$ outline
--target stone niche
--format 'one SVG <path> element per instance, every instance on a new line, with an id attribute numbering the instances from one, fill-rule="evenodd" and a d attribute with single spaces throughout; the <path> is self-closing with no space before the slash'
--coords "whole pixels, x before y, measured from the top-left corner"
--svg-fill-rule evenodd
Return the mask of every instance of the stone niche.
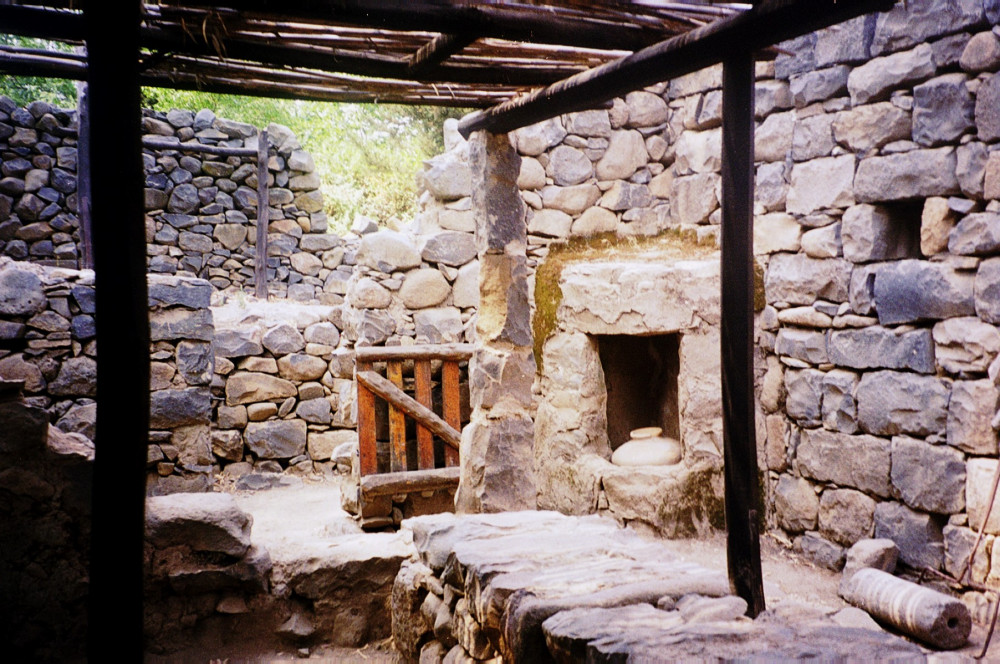
<path id="1" fill-rule="evenodd" d="M 539 509 L 554 509 L 571 515 L 607 511 L 621 521 L 671 537 L 691 536 L 724 525 L 722 473 L 722 425 L 719 332 L 720 304 L 719 257 L 663 263 L 640 261 L 572 264 L 563 269 L 559 283 L 563 296 L 557 311 L 557 331 L 544 343 L 535 436 L 535 469 Z M 628 439 L 630 429 L 655 425 L 682 442 L 683 460 L 675 466 L 624 467 L 611 464 L 611 452 Z"/>

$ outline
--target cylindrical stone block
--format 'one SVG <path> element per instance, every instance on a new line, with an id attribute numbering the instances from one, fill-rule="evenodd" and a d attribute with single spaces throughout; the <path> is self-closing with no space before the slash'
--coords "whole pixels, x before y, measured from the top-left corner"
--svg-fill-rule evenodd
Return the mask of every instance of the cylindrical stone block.
<path id="1" fill-rule="evenodd" d="M 839 592 L 846 601 L 866 611 L 878 620 L 889 624 L 903 632 L 937 648 L 952 649 L 965 645 L 971 629 L 971 617 L 968 609 L 961 601 L 937 591 L 926 588 L 875 569 L 860 569 L 842 583 Z"/>

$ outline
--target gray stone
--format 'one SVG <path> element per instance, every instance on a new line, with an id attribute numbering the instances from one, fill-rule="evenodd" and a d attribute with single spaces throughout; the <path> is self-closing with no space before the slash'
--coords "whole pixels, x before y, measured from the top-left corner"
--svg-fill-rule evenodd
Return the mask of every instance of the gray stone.
<path id="1" fill-rule="evenodd" d="M 849 546 L 862 539 L 870 537 L 873 530 L 876 501 L 863 493 L 850 489 L 831 489 L 827 488 L 821 496 L 818 516 L 819 532 L 826 538 L 845 546 Z"/>
<path id="2" fill-rule="evenodd" d="M 937 446 L 903 436 L 895 436 L 892 441 L 892 483 L 905 504 L 917 510 L 942 514 L 953 514 L 965 510 L 965 497 L 964 493 L 966 469 L 964 454 L 948 446 Z"/>
<path id="3" fill-rule="evenodd" d="M 1000 137 L 1000 73 L 995 73 L 981 84 L 977 92 L 975 111 L 976 126 L 979 140 L 984 141 L 994 141 Z"/>
<path id="4" fill-rule="evenodd" d="M 625 99 L 629 112 L 627 126 L 634 128 L 654 127 L 667 122 L 669 115 L 667 104 L 660 96 L 641 90 L 628 93 Z"/>
<path id="5" fill-rule="evenodd" d="M 956 174 L 956 155 L 953 146 L 934 149 L 921 149 L 890 155 L 865 158 L 859 162 L 856 175 L 854 195 L 859 202 L 874 202 L 900 200 L 957 194 L 960 190 Z"/>
<path id="6" fill-rule="evenodd" d="M 823 158 L 795 164 L 792 169 L 786 206 L 788 213 L 805 215 L 815 211 L 829 208 L 846 207 L 854 203 L 855 157 L 851 154 L 842 156 Z"/>
<path id="7" fill-rule="evenodd" d="M 316 461 L 337 460 L 336 452 L 342 445 L 352 445 L 356 451 L 358 442 L 358 435 L 356 431 L 348 430 L 332 430 L 319 432 L 309 432 L 307 445 L 310 458 Z"/>
<path id="8" fill-rule="evenodd" d="M 593 166 L 589 158 L 581 151 L 567 145 L 559 145 L 549 155 L 549 161 L 546 171 L 547 175 L 552 178 L 556 185 L 563 186 L 572 186 L 583 182 L 593 175 Z"/>
<path id="9" fill-rule="evenodd" d="M 340 333 L 333 323 L 326 321 L 322 321 L 310 325 L 306 327 L 303 334 L 304 340 L 308 343 L 314 343 L 334 347 L 338 345 L 340 338 Z"/>
<path id="10" fill-rule="evenodd" d="M 783 162 L 792 149 L 792 139 L 795 116 L 793 112 L 773 114 L 766 118 L 755 131 L 755 161 L 773 162 L 778 161 Z M 715 131 L 717 146 L 721 141 L 721 131 Z M 716 154 L 715 159 L 721 159 L 720 155 Z"/>
<path id="11" fill-rule="evenodd" d="M 990 363 L 1000 352 L 1000 331 L 994 326 L 973 317 L 947 319 L 936 324 L 933 329 L 933 333 L 936 349 L 937 363 L 946 371 L 953 374 L 970 373 L 985 373 Z"/>
<path id="12" fill-rule="evenodd" d="M 984 546 L 980 543 L 972 562 L 970 574 L 966 575 L 966 567 L 977 539 L 976 533 L 968 528 L 950 525 L 946 525 L 943 529 L 945 556 L 944 567 L 946 572 L 956 578 L 963 577 L 979 583 L 985 583 L 990 567 L 990 557 Z"/>
<path id="13" fill-rule="evenodd" d="M 927 44 L 920 44 L 911 50 L 895 53 L 882 57 L 873 58 L 866 63 L 855 68 L 849 75 L 847 85 L 853 106 L 886 98 L 891 90 L 933 75 L 935 71 L 932 48 Z"/>
<path id="14" fill-rule="evenodd" d="M 945 520 L 941 517 L 915 511 L 901 504 L 893 502 L 884 502 L 875 507 L 875 539 L 891 539 L 899 548 L 901 561 L 916 568 L 926 566 L 932 569 L 940 569 L 944 559 L 943 529 Z"/>
<path id="15" fill-rule="evenodd" d="M 803 430 L 797 452 L 797 457 L 800 471 L 804 476 L 820 482 L 832 482 L 842 486 L 850 487 L 886 498 L 890 495 L 890 476 L 891 454 L 889 441 L 870 435 L 851 435 L 816 429 Z"/>
<path id="16" fill-rule="evenodd" d="M 92 440 L 95 438 L 96 430 L 96 403 L 90 403 L 88 404 L 72 406 L 56 423 L 59 428 L 66 432 L 71 432 L 80 433 Z"/>
<path id="17" fill-rule="evenodd" d="M 454 200 L 471 195 L 471 172 L 467 161 L 460 151 L 451 151 L 434 157 L 424 162 L 425 168 L 420 174 L 424 187 L 435 197 L 442 200 Z"/>
<path id="18" fill-rule="evenodd" d="M 846 92 L 850 67 L 839 65 L 828 68 L 817 69 L 792 76 L 789 81 L 790 90 L 794 104 L 798 109 L 818 101 L 824 101 Z"/>
<path id="19" fill-rule="evenodd" d="M 819 424 L 822 416 L 821 405 L 823 373 L 812 369 L 797 371 L 790 370 L 785 373 L 786 401 L 786 411 L 789 417 L 797 420 L 804 426 Z"/>
<path id="20" fill-rule="evenodd" d="M 208 385 L 211 381 L 214 368 L 214 355 L 211 343 L 195 341 L 180 341 L 177 346 L 176 356 L 177 370 L 189 385 Z"/>
<path id="21" fill-rule="evenodd" d="M 532 156 L 537 156 L 561 142 L 568 135 L 559 118 L 553 118 L 525 127 L 519 128 L 511 134 L 511 141 L 521 154 Z"/>
<path id="22" fill-rule="evenodd" d="M 830 430 L 849 434 L 857 432 L 857 404 L 854 398 L 854 394 L 858 381 L 858 375 L 852 372 L 840 370 L 833 370 L 826 373 L 823 379 L 822 388 L 822 408 L 823 426 Z"/>
<path id="23" fill-rule="evenodd" d="M 399 291 L 399 295 L 404 305 L 410 309 L 422 309 L 439 305 L 447 299 L 451 291 L 451 287 L 445 277 L 438 269 L 426 268 L 412 271 L 407 274 Z"/>
<path id="24" fill-rule="evenodd" d="M 987 534 L 1000 534 L 1000 494 L 994 497 L 991 509 L 989 502 L 993 478 L 997 470 L 997 460 L 986 458 L 970 458 L 967 463 L 965 495 L 970 528 L 978 530 L 982 527 Z M 987 519 L 987 509 L 989 509 L 989 518 Z"/>
<path id="25" fill-rule="evenodd" d="M 558 210 L 552 209 L 543 209 L 532 214 L 527 228 L 528 233 L 551 237 L 564 238 L 569 236 L 573 220 L 571 216 Z"/>
<path id="26" fill-rule="evenodd" d="M 858 106 L 849 110 L 838 113 L 832 123 L 833 134 L 837 142 L 856 152 L 862 152 L 881 147 L 896 140 L 908 140 L 911 135 L 911 115 L 888 101 Z"/>
<path id="27" fill-rule="evenodd" d="M 601 196 L 601 190 L 594 184 L 588 183 L 569 187 L 545 186 L 540 192 L 543 207 L 560 211 L 572 215 L 579 214 L 594 204 Z"/>
<path id="28" fill-rule="evenodd" d="M 214 335 L 214 323 L 211 311 L 207 309 L 192 310 L 180 308 L 153 311 L 149 316 L 151 341 L 185 339 L 211 341 Z"/>
<path id="29" fill-rule="evenodd" d="M 307 431 L 306 422 L 301 420 L 278 420 L 263 422 L 249 422 L 245 430 L 245 439 L 248 449 L 259 458 L 266 459 L 287 459 L 306 453 Z"/>
<path id="30" fill-rule="evenodd" d="M 255 327 L 244 327 L 219 329 L 214 336 L 213 343 L 216 356 L 226 358 L 260 355 L 264 350 L 260 340 L 261 334 L 260 328 Z"/>
<path id="31" fill-rule="evenodd" d="M 963 255 L 990 255 L 1000 251 L 1000 213 L 992 212 L 983 212 L 966 215 L 952 230 L 949 238 L 948 247 L 951 253 Z"/>
<path id="32" fill-rule="evenodd" d="M 197 188 L 191 184 L 180 184 L 174 188 L 170 195 L 167 205 L 167 210 L 172 213 L 179 214 L 188 214 L 195 211 L 200 205 Z"/>
<path id="33" fill-rule="evenodd" d="M 963 134 L 975 128 L 974 117 L 974 100 L 966 85 L 967 79 L 964 74 L 956 73 L 940 76 L 914 87 L 913 130 L 913 140 L 921 145 L 930 146 L 941 144 L 956 140 Z"/>
<path id="34" fill-rule="evenodd" d="M 7 316 L 29 316 L 43 311 L 48 303 L 39 278 L 32 273 L 25 270 L 10 267 L 0 271 L 0 314 Z"/>
<path id="35" fill-rule="evenodd" d="M 719 172 L 721 165 L 721 128 L 707 131 L 686 131 L 681 134 L 674 145 L 675 161 L 673 170 L 676 175 L 685 175 L 693 173 Z M 772 126 L 776 126 L 782 118 L 787 121 L 791 116 L 787 114 L 780 114 L 777 121 L 772 122 Z M 758 146 L 761 142 L 758 136 Z M 772 135 L 778 132 L 771 131 Z"/>
<path id="36" fill-rule="evenodd" d="M 944 433 L 947 419 L 947 409 L 950 392 L 948 384 L 939 378 L 892 371 L 880 371 L 863 374 L 856 393 L 859 425 L 866 432 L 879 435 L 908 434 L 922 436 Z"/>
<path id="37" fill-rule="evenodd" d="M 609 137 L 612 132 L 607 110 L 593 110 L 568 114 L 562 118 L 567 131 L 571 134 L 586 137 Z"/>
<path id="38" fill-rule="evenodd" d="M 880 326 L 870 326 L 865 328 L 855 329 L 835 330 L 831 332 L 828 343 L 828 348 L 830 361 L 839 366 L 861 369 L 883 368 L 888 369 L 905 369 L 927 374 L 934 373 L 936 368 L 933 338 L 930 330 L 925 328 L 913 330 L 887 328 Z"/>
<path id="39" fill-rule="evenodd" d="M 787 179 L 789 170 L 784 162 L 760 164 L 757 168 L 754 204 L 768 211 L 781 210 L 785 205 L 789 185 Z"/>
<path id="40" fill-rule="evenodd" d="M 972 36 L 965 45 L 959 61 L 963 70 L 968 72 L 975 73 L 983 71 L 996 71 L 1000 66 L 1000 38 L 992 31 L 985 31 Z"/>
<path id="41" fill-rule="evenodd" d="M 776 254 L 771 259 L 765 277 L 765 291 L 768 302 L 785 302 L 791 304 L 812 305 L 818 298 L 836 302 L 845 302 L 848 297 L 848 290 L 851 279 L 851 263 L 842 259 L 815 259 L 799 254 Z"/>
<path id="42" fill-rule="evenodd" d="M 827 350 L 827 339 L 826 332 L 783 327 L 778 333 L 775 348 L 775 353 L 780 356 L 792 357 L 814 365 L 824 364 L 829 361 Z"/>
<path id="43" fill-rule="evenodd" d="M 287 323 L 282 323 L 267 330 L 263 335 L 261 340 L 263 347 L 276 356 L 283 355 L 290 353 L 295 353 L 301 350 L 305 347 L 305 341 L 302 335 L 295 326 Z"/>
<path id="44" fill-rule="evenodd" d="M 347 298 L 351 306 L 360 309 L 384 309 L 390 306 L 392 299 L 392 293 L 379 283 L 367 276 L 352 283 L 348 290 Z"/>
<path id="45" fill-rule="evenodd" d="M 443 232 L 435 235 L 428 239 L 421 254 L 423 260 L 433 263 L 439 263 L 452 266 L 459 266 L 464 265 L 475 258 L 477 254 L 474 236 L 468 233 L 458 232 Z"/>
<path id="46" fill-rule="evenodd" d="M 67 359 L 60 365 L 57 377 L 49 383 L 48 392 L 54 396 L 79 396 L 92 397 L 96 396 L 97 366 L 95 361 L 88 357 L 81 356 Z"/>
<path id="47" fill-rule="evenodd" d="M 819 499 L 814 490 L 812 484 L 805 480 L 788 475 L 781 475 L 774 492 L 774 504 L 778 525 L 785 530 L 793 533 L 812 530 L 816 528 L 819 505 Z"/>
<path id="48" fill-rule="evenodd" d="M 856 263 L 920 257 L 919 227 L 910 220 L 900 218 L 900 214 L 894 214 L 890 207 L 861 204 L 848 208 L 843 215 L 841 234 L 844 258 Z"/>
<path id="49" fill-rule="evenodd" d="M 460 311 L 454 307 L 435 308 L 423 309 L 414 313 L 414 321 L 417 338 L 424 337 L 427 343 L 437 344 L 444 343 L 455 343 L 463 341 L 463 328 Z"/>
<path id="50" fill-rule="evenodd" d="M 396 321 L 390 313 L 384 310 L 364 310 L 353 316 L 345 316 L 343 329 L 348 339 L 354 339 L 358 345 L 377 345 L 383 342 L 396 331 Z"/>
<path id="51" fill-rule="evenodd" d="M 871 47 L 873 55 L 903 48 L 931 40 L 935 37 L 956 32 L 982 21 L 984 17 L 984 3 L 979 0 L 922 0 L 894 6 L 889 11 L 878 14 Z"/>
<path id="52" fill-rule="evenodd" d="M 948 408 L 947 431 L 947 443 L 967 453 L 978 455 L 996 455 L 998 450 L 997 437 L 990 422 L 1000 403 L 1000 395 L 990 379 L 971 381 L 955 381 L 952 385 L 952 390 Z"/>
<path id="53" fill-rule="evenodd" d="M 794 549 L 802 554 L 805 558 L 822 567 L 836 571 L 842 568 L 844 564 L 844 551 L 842 547 L 821 537 L 817 534 L 810 532 L 796 539 L 794 543 Z"/>
<path id="54" fill-rule="evenodd" d="M 1000 324 L 1000 258 L 992 258 L 981 261 L 976 276 L 974 288 L 976 312 L 980 319 L 988 323 Z"/>
<path id="55" fill-rule="evenodd" d="M 891 539 L 862 539 L 853 544 L 847 553 L 843 575 L 847 579 L 860 569 L 877 569 L 892 574 L 895 570 L 899 556 L 899 549 Z"/>
<path id="56" fill-rule="evenodd" d="M 833 123 L 836 116 L 829 114 L 818 114 L 807 118 L 797 119 L 793 130 L 792 149 L 792 158 L 796 161 L 805 161 L 820 157 L 826 157 L 830 155 L 835 145 L 833 134 Z"/>
<path id="57" fill-rule="evenodd" d="M 341 243 L 341 238 L 335 234 L 329 233 L 308 233 L 303 235 L 300 241 L 300 246 L 303 251 L 316 253 L 330 250 L 339 247 Z"/>
<path id="58" fill-rule="evenodd" d="M 643 137 L 638 131 L 632 130 L 614 131 L 609 140 L 609 145 L 604 155 L 596 165 L 596 175 L 599 180 L 607 180 L 626 179 L 632 176 L 636 170 L 647 163 L 648 155 Z"/>
<path id="59" fill-rule="evenodd" d="M 286 380 L 295 381 L 308 381 L 320 379 L 327 370 L 327 362 L 321 358 L 312 355 L 297 353 L 292 353 L 278 358 L 277 365 L 279 375 Z"/>
<path id="60" fill-rule="evenodd" d="M 394 231 L 384 230 L 375 233 L 368 234 L 362 237 L 357 254 L 357 262 L 362 265 L 388 273 L 395 271 L 408 269 L 419 266 L 421 262 L 420 254 L 413 245 L 412 241 L 405 235 Z"/>
<path id="61" fill-rule="evenodd" d="M 974 288 L 974 274 L 959 271 L 946 264 L 917 260 L 902 260 L 880 266 L 875 275 L 873 292 L 875 308 L 881 324 L 888 325 L 971 315 L 975 315 Z"/>
<path id="62" fill-rule="evenodd" d="M 689 176 L 678 177 L 673 180 L 673 188 L 670 207 L 671 215 L 677 225 L 699 224 L 705 221 L 719 206 L 718 194 L 721 184 L 721 177 L 715 173 L 702 173 Z"/>
<path id="63" fill-rule="evenodd" d="M 250 533 L 253 520 L 251 516 L 239 508 L 232 495 L 225 493 L 178 493 L 170 495 L 149 497 L 146 501 L 145 520 L 145 540 L 160 549 L 176 546 L 186 546 L 196 551 L 222 554 L 236 557 L 243 556 L 250 547 Z"/>
<path id="64" fill-rule="evenodd" d="M 300 401 L 295 412 L 297 417 L 302 419 L 309 423 L 322 424 L 329 424 L 332 420 L 332 412 L 329 400 L 324 397 Z"/>
<path id="65" fill-rule="evenodd" d="M 148 286 L 148 298 L 150 307 L 159 306 L 181 306 L 193 309 L 209 308 L 212 291 L 212 285 L 205 280 L 188 277 L 168 275 L 156 275 L 152 274 L 147 276 Z"/>
<path id="66" fill-rule="evenodd" d="M 479 261 L 473 261 L 460 268 L 452 286 L 452 296 L 454 306 L 463 308 L 474 307 L 478 307 L 479 299 Z"/>
<path id="67" fill-rule="evenodd" d="M 627 182 L 616 181 L 601 199 L 600 205 L 608 210 L 617 211 L 628 210 L 634 208 L 648 207 L 652 201 L 648 187 L 642 184 L 635 184 Z"/>

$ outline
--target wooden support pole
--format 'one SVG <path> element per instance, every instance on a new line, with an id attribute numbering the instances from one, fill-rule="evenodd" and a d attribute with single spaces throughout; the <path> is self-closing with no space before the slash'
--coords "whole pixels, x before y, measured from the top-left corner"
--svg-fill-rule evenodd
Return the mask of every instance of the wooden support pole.
<path id="1" fill-rule="evenodd" d="M 433 399 L 431 365 L 431 360 L 419 360 L 414 362 L 415 395 L 418 402 L 429 409 L 433 409 Z M 417 426 L 417 464 L 419 469 L 430 469 L 435 467 L 433 433 L 418 421 Z"/>
<path id="2" fill-rule="evenodd" d="M 444 420 L 457 431 L 462 431 L 461 411 L 460 370 L 458 361 L 444 361 L 442 368 L 442 399 Z M 445 466 L 457 466 L 459 462 L 459 453 L 457 449 L 445 447 Z"/>
<path id="3" fill-rule="evenodd" d="M 445 489 L 453 489 L 457 487 L 459 480 L 460 469 L 456 467 L 451 468 L 429 469 L 395 473 L 384 473 L 366 476 L 361 479 L 361 491 L 363 498 L 372 498 L 385 495 L 423 491 L 433 491 Z"/>
<path id="4" fill-rule="evenodd" d="M 360 473 L 361 477 L 378 472 L 375 413 L 375 396 L 361 381 L 357 379 L 357 421 L 359 440 L 359 461 Z M 355 372 L 359 375 L 370 370 L 370 364 L 358 359 Z"/>
<path id="5" fill-rule="evenodd" d="M 255 286 L 255 294 L 257 298 L 266 300 L 268 296 L 267 275 L 268 241 L 269 209 L 269 200 L 267 180 L 268 171 L 267 167 L 268 155 L 268 136 L 266 130 L 261 130 L 258 140 L 257 161 L 257 209 L 254 282 Z"/>
<path id="6" fill-rule="evenodd" d="M 453 55 L 459 52 L 478 38 L 475 34 L 467 33 L 447 33 L 439 35 L 416 51 L 410 59 L 407 73 L 412 77 L 432 70 Z"/>
<path id="7" fill-rule="evenodd" d="M 399 389 L 390 381 L 373 371 L 357 371 L 356 376 L 357 383 L 367 388 L 376 395 L 384 399 L 418 421 L 422 421 L 432 432 L 443 440 L 445 444 L 457 450 L 461 441 L 461 434 L 433 412 L 422 405 Z"/>
<path id="8" fill-rule="evenodd" d="M 751 52 L 730 53 L 723 63 L 721 282 L 721 351 L 726 523 L 729 579 L 733 592 L 747 601 L 749 615 L 754 618 L 765 609 L 758 528 L 760 503 L 755 433 L 753 370 L 753 250 L 754 132 L 754 62 Z"/>
<path id="9" fill-rule="evenodd" d="M 143 661 L 143 563 L 145 490 L 149 411 L 149 337 L 142 163 L 141 158 L 140 93 L 138 67 L 140 3 L 134 0 L 126 2 L 88 2 L 83 5 L 83 24 L 88 56 L 88 97 L 90 128 L 90 155 L 97 336 L 101 350 L 97 362 L 97 429 L 93 470 L 91 546 L 89 585 L 88 660 L 93 661 Z M 115 25 L 113 38 L 108 33 L 109 25 Z"/>
<path id="10" fill-rule="evenodd" d="M 394 472 L 407 470 L 407 456 L 406 452 L 407 444 L 405 414 L 393 401 L 389 401 L 388 419 L 389 423 L 390 449 L 390 470 Z M 403 394 L 402 361 L 394 360 L 387 363 L 387 379 Z"/>
<path id="11" fill-rule="evenodd" d="M 420 344 L 409 346 L 363 346 L 355 349 L 355 356 L 358 361 L 371 362 L 395 360 L 412 360 L 435 359 L 456 361 L 467 360 L 471 357 L 474 350 L 474 344 L 456 343 L 452 344 Z"/>

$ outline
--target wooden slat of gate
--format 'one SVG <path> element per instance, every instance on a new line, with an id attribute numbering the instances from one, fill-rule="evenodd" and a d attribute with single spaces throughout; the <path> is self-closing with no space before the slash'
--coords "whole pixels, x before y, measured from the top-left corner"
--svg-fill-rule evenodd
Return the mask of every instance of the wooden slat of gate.
<path id="1" fill-rule="evenodd" d="M 416 360 L 414 364 L 414 374 L 416 387 L 415 396 L 418 402 L 429 409 L 433 408 L 431 369 L 431 360 Z M 434 468 L 434 442 L 433 433 L 417 422 L 417 443 L 418 469 L 429 469 Z"/>
<path id="2" fill-rule="evenodd" d="M 377 461 L 375 410 L 375 395 L 366 387 L 359 382 L 357 388 L 357 420 L 359 439 L 360 471 L 361 476 L 373 474 L 378 472 Z M 371 369 L 371 363 L 357 360 L 356 369 L 359 373 Z"/>
<path id="3" fill-rule="evenodd" d="M 450 425 L 458 431 L 462 431 L 461 420 L 461 402 L 459 385 L 460 381 L 459 361 L 447 360 L 442 366 L 442 387 L 443 419 Z M 446 466 L 454 466 L 459 464 L 459 451 L 445 445 L 444 453 Z"/>
<path id="4" fill-rule="evenodd" d="M 404 412 L 390 403 L 388 411 L 390 444 L 390 471 L 395 472 L 407 470 L 406 439 L 406 420 Z M 399 389 L 403 389 L 402 361 L 392 360 L 387 363 L 387 378 Z"/>

